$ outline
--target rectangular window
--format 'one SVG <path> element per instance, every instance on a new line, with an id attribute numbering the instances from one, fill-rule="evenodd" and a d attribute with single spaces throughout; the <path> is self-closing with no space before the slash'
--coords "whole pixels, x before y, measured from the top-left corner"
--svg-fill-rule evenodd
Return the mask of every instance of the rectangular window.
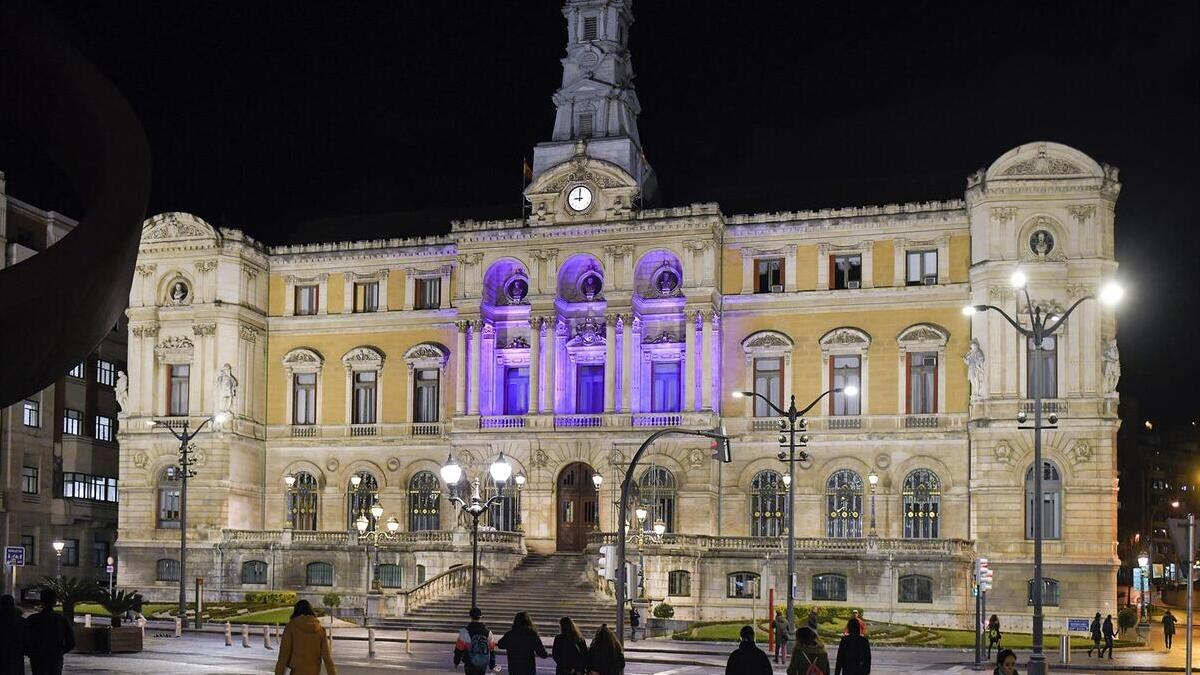
<path id="1" fill-rule="evenodd" d="M 908 251 L 906 267 L 906 285 L 910 286 L 919 285 L 937 285 L 938 266 L 937 257 L 937 250 L 932 251 Z"/>
<path id="2" fill-rule="evenodd" d="M 79 411 L 70 409 L 65 409 L 63 419 L 63 434 L 70 435 L 80 435 L 82 430 L 81 423 L 82 416 Z"/>
<path id="3" fill-rule="evenodd" d="M 354 311 L 359 313 L 376 312 L 379 308 L 379 282 L 367 282 L 365 283 L 355 283 L 354 288 L 355 297 L 354 300 Z"/>
<path id="4" fill-rule="evenodd" d="M 414 309 L 421 310 L 430 310 L 440 308 L 441 303 L 440 292 L 440 284 L 441 278 L 418 278 L 414 280 Z"/>
<path id="5" fill-rule="evenodd" d="M 678 597 L 686 597 L 690 596 L 690 572 L 682 570 L 678 570 L 669 572 L 668 581 L 668 595 Z"/>
<path id="6" fill-rule="evenodd" d="M 821 574 L 812 576 L 812 599 L 824 601 L 847 601 L 847 581 L 845 576 L 838 574 Z"/>
<path id="7" fill-rule="evenodd" d="M 100 359 L 97 362 L 96 378 L 98 383 L 112 388 L 115 384 L 116 370 L 114 363 Z"/>
<path id="8" fill-rule="evenodd" d="M 529 367 L 508 367 L 505 371 L 505 386 L 504 415 L 524 415 L 528 413 L 529 393 Z"/>
<path id="9" fill-rule="evenodd" d="M 310 425 L 315 424 L 317 377 L 315 373 L 294 373 L 293 378 L 293 425 Z"/>
<path id="10" fill-rule="evenodd" d="M 176 364 L 169 366 L 168 409 L 168 414 L 172 416 L 185 416 L 189 414 L 190 407 L 189 403 L 190 383 L 190 364 Z"/>
<path id="11" fill-rule="evenodd" d="M 95 438 L 101 441 L 112 442 L 114 439 L 114 421 L 111 417 L 100 415 L 95 416 Z"/>
<path id="12" fill-rule="evenodd" d="M 1027 341 L 1027 389 L 1029 398 L 1035 398 L 1040 388 L 1041 398 L 1056 398 L 1058 394 L 1057 385 L 1057 337 L 1043 337 L 1041 350 L 1036 349 L 1032 337 Z"/>
<path id="13" fill-rule="evenodd" d="M 62 475 L 61 491 L 63 498 L 76 499 L 110 503 L 118 503 L 118 482 L 117 478 L 65 471 Z"/>
<path id="14" fill-rule="evenodd" d="M 298 316 L 311 315 L 317 315 L 319 307 L 319 285 L 299 285 L 295 287 L 294 314 Z"/>
<path id="15" fill-rule="evenodd" d="M 937 412 L 937 353 L 908 353 L 907 357 L 908 371 L 908 394 L 907 405 L 909 414 L 933 414 Z"/>
<path id="16" fill-rule="evenodd" d="M 782 358 L 775 357 L 771 358 L 758 358 L 754 360 L 754 391 L 768 399 L 777 406 L 782 407 Z M 767 403 L 756 397 L 754 401 L 754 417 L 771 417 L 777 415 Z"/>
<path id="17" fill-rule="evenodd" d="M 40 402 L 26 399 L 23 403 L 23 422 L 25 426 L 37 428 L 40 427 Z"/>
<path id="18" fill-rule="evenodd" d="M 581 41 L 591 41 L 597 39 L 598 29 L 598 18 L 593 16 L 594 17 L 584 17 L 583 22 L 583 28 Z"/>
<path id="19" fill-rule="evenodd" d="M 932 603 L 932 578 L 920 575 L 909 575 L 900 578 L 898 599 L 899 603 Z"/>
<path id="20" fill-rule="evenodd" d="M 842 392 L 836 392 L 832 395 L 831 410 L 831 415 L 861 415 L 861 408 L 860 403 L 862 395 L 861 386 L 861 356 L 831 356 L 831 376 L 833 389 L 844 389 L 850 386 L 858 387 L 860 391 L 856 396 L 849 396 Z"/>
<path id="21" fill-rule="evenodd" d="M 94 541 L 92 548 L 92 565 L 98 568 L 102 568 L 106 566 L 110 551 L 110 544 L 106 541 Z"/>
<path id="22" fill-rule="evenodd" d="M 352 424 L 375 424 L 377 420 L 377 371 L 364 371 L 353 373 L 353 388 L 354 392 L 352 416 Z"/>
<path id="23" fill-rule="evenodd" d="M 62 553 L 62 565 L 70 567 L 77 567 L 79 564 L 79 540 L 75 539 L 63 539 L 64 546 Z"/>
<path id="24" fill-rule="evenodd" d="M 604 365 L 579 365 L 577 369 L 576 414 L 597 414 L 603 411 L 604 399 Z"/>
<path id="25" fill-rule="evenodd" d="M 22 494 L 35 495 L 39 493 L 39 467 L 22 466 Z"/>
<path id="26" fill-rule="evenodd" d="M 784 292 L 784 260 L 780 257 L 770 259 L 755 259 L 756 282 L 755 293 L 767 293 Z"/>
<path id="27" fill-rule="evenodd" d="M 436 369 L 421 369 L 414 372 L 414 399 L 413 422 L 422 423 L 430 423 L 439 421 L 440 415 L 440 398 L 439 389 L 440 371 Z"/>
<path id="28" fill-rule="evenodd" d="M 67 374 L 68 376 L 79 379 L 83 379 L 85 372 L 85 363 L 81 362 L 70 369 Z"/>
<path id="29" fill-rule="evenodd" d="M 578 118 L 577 135 L 584 138 L 593 136 L 594 132 L 594 113 L 589 112 L 585 113 L 580 113 Z"/>
<path id="30" fill-rule="evenodd" d="M 759 580 L 759 575 L 751 572 L 738 572 L 727 575 L 727 597 L 732 598 L 756 598 L 760 597 Z"/>
<path id="31" fill-rule="evenodd" d="M 34 536 L 30 535 L 21 535 L 20 542 L 21 542 L 21 546 L 24 550 L 25 564 L 28 565 L 36 565 L 36 541 Z"/>
<path id="32" fill-rule="evenodd" d="M 830 287 L 834 289 L 857 289 L 861 287 L 862 273 L 862 255 L 857 254 L 853 255 L 843 255 L 831 256 L 830 263 Z"/>
<path id="33" fill-rule="evenodd" d="M 679 412 L 681 408 L 681 365 L 679 361 L 662 361 L 652 363 L 652 373 L 651 392 L 652 396 L 651 407 L 651 412 Z"/>

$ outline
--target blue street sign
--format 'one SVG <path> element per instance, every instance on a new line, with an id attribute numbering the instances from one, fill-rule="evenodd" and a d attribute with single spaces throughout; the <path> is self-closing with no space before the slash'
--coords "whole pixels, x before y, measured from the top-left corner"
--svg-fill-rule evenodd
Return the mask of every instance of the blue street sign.
<path id="1" fill-rule="evenodd" d="M 1068 629 L 1067 627 L 1068 632 L 1088 632 L 1090 629 L 1090 621 L 1086 618 L 1067 618 Z"/>
<path id="2" fill-rule="evenodd" d="M 5 547 L 5 561 L 6 565 L 14 567 L 25 566 L 25 549 L 22 547 Z"/>

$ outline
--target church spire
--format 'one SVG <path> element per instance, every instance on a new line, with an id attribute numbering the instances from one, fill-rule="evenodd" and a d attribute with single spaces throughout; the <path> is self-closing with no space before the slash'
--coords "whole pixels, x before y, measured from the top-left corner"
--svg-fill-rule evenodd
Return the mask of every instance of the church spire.
<path id="1" fill-rule="evenodd" d="M 552 98 L 557 110 L 551 141 L 540 143 L 535 147 L 533 171 L 535 177 L 551 167 L 570 160 L 576 153 L 577 141 L 586 140 L 586 155 L 618 165 L 637 181 L 644 199 L 652 200 L 657 188 L 655 176 L 643 153 L 636 122 L 640 106 L 634 86 L 630 55 L 628 49 L 629 27 L 633 23 L 632 0 L 566 0 L 562 11 L 567 23 L 567 55 L 562 61 L 563 71 L 562 84 Z"/>

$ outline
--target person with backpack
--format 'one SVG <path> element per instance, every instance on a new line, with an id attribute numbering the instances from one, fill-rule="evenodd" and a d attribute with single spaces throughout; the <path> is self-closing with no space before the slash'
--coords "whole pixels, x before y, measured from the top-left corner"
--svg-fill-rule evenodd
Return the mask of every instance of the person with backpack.
<path id="1" fill-rule="evenodd" d="M 1162 619 L 1162 622 L 1166 649 L 1168 650 L 1172 649 L 1173 637 L 1175 633 L 1177 620 L 1168 609 Z"/>
<path id="2" fill-rule="evenodd" d="M 830 667 L 827 653 L 824 646 L 819 642 L 815 631 L 806 626 L 797 630 L 796 642 L 791 661 L 786 671 L 788 675 L 830 675 Z"/>
<path id="3" fill-rule="evenodd" d="M 725 671 L 725 675 L 772 675 L 773 671 L 771 663 L 767 656 L 755 643 L 755 630 L 751 625 L 745 625 L 740 631 L 740 638 L 739 646 L 730 654 Z"/>
<path id="4" fill-rule="evenodd" d="M 871 668 L 871 657 L 869 641 L 866 637 L 860 634 L 860 623 L 852 618 L 847 625 L 847 634 L 841 638 L 836 658 L 834 675 L 869 675 Z"/>
<path id="5" fill-rule="evenodd" d="M 631 604 L 629 612 L 630 629 L 631 633 L 630 637 L 632 641 L 636 641 L 637 631 L 640 625 L 640 614 L 636 608 Z"/>
<path id="6" fill-rule="evenodd" d="M 527 612 L 518 612 L 514 617 L 511 630 L 502 637 L 496 645 L 506 651 L 509 674 L 514 675 L 535 675 L 537 671 L 535 656 L 544 659 L 549 657 L 529 615 Z"/>
<path id="7" fill-rule="evenodd" d="M 1113 623 L 1111 614 L 1108 614 L 1103 624 L 1102 629 L 1104 640 L 1104 646 L 1101 651 L 1101 656 L 1105 650 L 1108 652 L 1108 659 L 1113 659 L 1113 643 L 1116 632 Z"/>
<path id="8" fill-rule="evenodd" d="M 570 617 L 561 617 L 560 622 L 560 632 L 554 639 L 552 650 L 552 656 L 556 665 L 555 675 L 585 675 L 585 661 L 588 651 L 586 643 L 576 625 Z"/>
<path id="9" fill-rule="evenodd" d="M 775 635 L 775 648 L 774 659 L 776 663 L 780 663 L 782 659 L 786 660 L 788 653 L 787 645 L 790 637 L 786 620 L 782 610 L 777 610 L 773 623 L 773 627 Z"/>
<path id="10" fill-rule="evenodd" d="M 277 662 L 275 668 L 275 675 L 283 675 L 286 671 L 292 675 L 319 675 L 323 664 L 328 675 L 336 675 L 337 671 L 333 661 L 326 633 L 308 600 L 299 600 L 294 607 L 293 613 L 285 629 L 281 640 Z"/>
<path id="11" fill-rule="evenodd" d="M 818 633 L 819 617 L 818 611 L 816 607 L 813 607 L 810 611 L 810 613 L 807 619 L 807 625 L 814 633 Z"/>
<path id="12" fill-rule="evenodd" d="M 612 630 L 608 628 L 607 624 L 602 624 L 596 633 L 585 659 L 585 672 L 600 675 L 622 675 L 625 662 L 622 648 Z"/>
<path id="13" fill-rule="evenodd" d="M 478 607 L 472 607 L 469 613 L 471 621 L 463 628 L 459 630 L 454 651 L 454 667 L 463 664 L 465 675 L 483 675 L 487 670 L 495 668 L 495 640 L 487 626 L 481 621 L 482 613 Z"/>
<path id="14" fill-rule="evenodd" d="M 1097 653 L 1097 658 L 1102 657 L 1103 653 L 1103 649 L 1101 645 L 1102 640 L 1101 615 L 1098 611 L 1090 625 L 1090 632 L 1094 647 L 1088 649 L 1088 655 L 1091 656 L 1094 649 Z"/>
<path id="15" fill-rule="evenodd" d="M 987 656 L 986 658 L 990 660 L 993 647 L 999 652 L 1002 637 L 999 620 L 997 615 L 993 614 L 988 620 L 987 629 L 988 644 L 987 649 Z"/>

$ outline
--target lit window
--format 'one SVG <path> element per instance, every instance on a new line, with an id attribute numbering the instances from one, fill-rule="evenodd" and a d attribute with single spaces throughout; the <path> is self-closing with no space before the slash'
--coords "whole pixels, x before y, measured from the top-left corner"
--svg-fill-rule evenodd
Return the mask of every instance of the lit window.
<path id="1" fill-rule="evenodd" d="M 39 467 L 22 466 L 22 494 L 35 495 L 39 493 Z"/>
<path id="2" fill-rule="evenodd" d="M 690 590 L 690 572 L 683 570 L 670 571 L 668 577 L 668 595 L 678 597 L 688 597 L 691 595 Z"/>
<path id="3" fill-rule="evenodd" d="M 169 366 L 168 408 L 170 416 L 186 416 L 189 412 L 190 364 L 176 364 Z"/>
<path id="4" fill-rule="evenodd" d="M 862 275 L 862 255 L 846 255 L 830 256 L 830 287 L 834 289 L 856 289 L 861 287 Z"/>
<path id="5" fill-rule="evenodd" d="M 937 250 L 932 251 L 907 251 L 906 276 L 906 285 L 937 285 L 938 276 Z"/>
<path id="6" fill-rule="evenodd" d="M 118 503 L 118 482 L 117 478 L 65 471 L 62 475 L 61 491 L 63 498 L 78 499 L 111 503 Z"/>
<path id="7" fill-rule="evenodd" d="M 377 371 L 361 371 L 353 373 L 353 398 L 352 424 L 376 424 L 377 380 Z"/>
<path id="8" fill-rule="evenodd" d="M 907 356 L 908 374 L 908 394 L 907 404 L 909 414 L 933 414 L 937 412 L 937 354 L 924 352 L 916 353 L 909 352 Z"/>
<path id="9" fill-rule="evenodd" d="M 782 365 L 783 359 L 778 357 L 754 359 L 754 392 L 766 398 L 773 404 L 782 408 Z M 766 402 L 755 396 L 754 403 L 754 417 L 772 417 L 777 414 Z"/>
<path id="10" fill-rule="evenodd" d="M 735 572 L 727 575 L 727 597 L 732 598 L 756 598 L 760 597 L 759 585 L 759 575 L 753 572 Z"/>
<path id="11" fill-rule="evenodd" d="M 79 564 L 79 540 L 75 539 L 63 539 L 64 546 L 62 552 L 62 565 L 76 568 Z"/>
<path id="12" fill-rule="evenodd" d="M 902 488 L 903 508 L 903 537 L 908 538 L 935 538 L 939 537 L 940 511 L 940 480 L 936 474 L 927 469 L 915 469 L 905 477 Z"/>
<path id="13" fill-rule="evenodd" d="M 160 476 L 158 491 L 159 495 L 158 502 L 158 528 L 178 528 L 180 524 L 181 482 L 179 471 L 174 467 L 166 467 Z"/>
<path id="14" fill-rule="evenodd" d="M 755 259 L 756 282 L 755 293 L 771 293 L 784 292 L 784 260 L 780 258 L 773 258 L 769 259 Z"/>
<path id="15" fill-rule="evenodd" d="M 23 403 L 23 422 L 25 426 L 35 428 L 40 427 L 40 405 L 38 401 L 30 400 L 26 399 Z"/>
<path id="16" fill-rule="evenodd" d="M 654 361 L 652 365 L 651 396 L 651 412 L 679 412 L 681 408 L 681 365 L 679 361 Z"/>
<path id="17" fill-rule="evenodd" d="M 414 398 L 413 421 L 419 423 L 429 423 L 439 421 L 439 381 L 440 371 L 436 369 L 419 369 L 414 371 Z"/>
<path id="18" fill-rule="evenodd" d="M 857 415 L 861 414 L 861 357 L 856 354 L 846 356 L 831 356 L 832 389 L 844 389 L 852 386 L 860 389 L 858 395 L 850 396 L 842 392 L 832 393 L 831 414 L 836 416 Z"/>
<path id="19" fill-rule="evenodd" d="M 83 379 L 85 371 L 85 364 L 82 362 L 77 364 L 68 371 L 68 376 L 79 379 Z"/>
<path id="20" fill-rule="evenodd" d="M 1062 506 L 1062 485 L 1060 473 L 1057 466 L 1052 462 L 1046 461 L 1043 466 L 1042 487 L 1042 534 L 1044 539 L 1056 540 L 1061 538 Z M 1035 520 L 1034 513 L 1036 497 L 1034 467 L 1030 466 L 1026 474 L 1025 490 L 1026 496 L 1026 539 L 1034 539 Z"/>
<path id="21" fill-rule="evenodd" d="M 115 385 L 116 369 L 114 363 L 99 359 L 97 362 L 97 382 L 108 387 L 112 387 Z"/>
<path id="22" fill-rule="evenodd" d="M 63 434 L 68 435 L 81 435 L 81 422 L 82 416 L 79 411 L 70 409 L 65 409 L 63 419 Z"/>
<path id="23" fill-rule="evenodd" d="M 812 576 L 812 600 L 817 601 L 847 601 L 847 581 L 845 576 L 840 574 L 820 574 Z"/>
<path id="24" fill-rule="evenodd" d="M 438 511 L 440 484 L 437 477 L 431 471 L 420 471 L 414 475 L 410 481 L 408 501 L 409 513 L 409 531 L 413 532 L 439 529 L 440 525 Z"/>
<path id="25" fill-rule="evenodd" d="M 317 378 L 316 373 L 294 373 L 293 378 L 293 416 L 292 425 L 311 425 L 315 423 Z"/>
<path id="26" fill-rule="evenodd" d="M 898 602 L 903 603 L 932 603 L 932 577 L 917 575 L 908 575 L 900 577 L 899 584 L 899 593 Z"/>
<path id="27" fill-rule="evenodd" d="M 294 291 L 295 295 L 294 300 L 294 314 L 298 316 L 309 315 L 317 315 L 319 307 L 319 285 L 297 285 Z"/>
<path id="28" fill-rule="evenodd" d="M 379 307 L 379 282 L 367 282 L 354 284 L 354 311 L 359 313 L 374 312 L 378 311 Z"/>
<path id="29" fill-rule="evenodd" d="M 114 435 L 114 429 L 113 431 L 114 422 L 113 418 L 101 415 L 95 416 L 95 437 L 97 440 L 109 442 L 113 441 Z"/>
<path id="30" fill-rule="evenodd" d="M 414 280 L 415 284 L 414 289 L 414 309 L 421 310 L 430 310 L 440 308 L 441 303 L 440 292 L 440 278 L 432 277 L 434 278 L 418 278 Z"/>

